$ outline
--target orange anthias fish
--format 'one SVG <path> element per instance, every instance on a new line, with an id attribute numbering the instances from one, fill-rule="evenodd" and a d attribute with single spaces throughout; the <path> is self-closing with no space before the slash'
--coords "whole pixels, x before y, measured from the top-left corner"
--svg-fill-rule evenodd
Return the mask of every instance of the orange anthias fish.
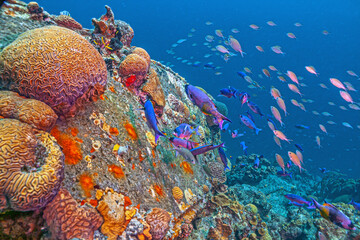
<path id="1" fill-rule="evenodd" d="M 276 120 L 280 122 L 281 126 L 285 125 L 282 121 L 282 119 L 280 113 L 276 107 L 272 106 L 271 107 L 271 111 Z"/>
<path id="2" fill-rule="evenodd" d="M 319 125 L 320 129 L 325 133 L 328 134 L 328 133 L 324 125 L 320 124 Z"/>
<path id="3" fill-rule="evenodd" d="M 278 76 L 278 79 L 282 82 L 286 82 L 286 79 L 282 76 Z"/>
<path id="4" fill-rule="evenodd" d="M 295 106 L 300 107 L 299 102 L 298 104 L 297 100 L 293 99 L 291 99 L 291 103 Z"/>
<path id="5" fill-rule="evenodd" d="M 323 147 L 321 145 L 320 137 L 318 136 L 316 136 L 315 139 L 318 146 L 319 148 Z"/>
<path id="6" fill-rule="evenodd" d="M 288 88 L 292 91 L 298 94 L 302 97 L 303 95 L 299 90 L 296 85 L 292 84 L 288 84 Z"/>
<path id="7" fill-rule="evenodd" d="M 260 46 L 256 46 L 256 49 L 261 52 L 264 52 L 263 48 Z"/>
<path id="8" fill-rule="evenodd" d="M 288 70 L 286 74 L 290 79 L 298 85 L 299 85 L 298 79 L 295 73 L 291 71 Z"/>
<path id="9" fill-rule="evenodd" d="M 342 98 L 346 101 L 350 103 L 354 103 L 352 98 L 350 94 L 348 92 L 342 91 L 340 89 L 340 94 Z"/>
<path id="10" fill-rule="evenodd" d="M 273 138 L 275 142 L 280 148 L 281 150 L 282 148 L 281 143 L 279 138 L 274 135 Z M 274 129 L 273 131 L 275 131 Z"/>
<path id="11" fill-rule="evenodd" d="M 305 66 L 305 68 L 308 72 L 313 74 L 317 76 L 319 75 L 319 72 L 318 74 L 313 66 Z"/>
<path id="12" fill-rule="evenodd" d="M 278 130 L 274 130 L 273 132 L 275 136 L 279 138 L 280 140 L 287 141 L 289 143 L 291 143 L 289 142 L 293 140 L 288 139 L 282 132 Z"/>
<path id="13" fill-rule="evenodd" d="M 301 152 L 302 151 L 296 150 L 296 154 L 299 159 L 302 164 L 303 162 L 303 156 Z"/>
<path id="14" fill-rule="evenodd" d="M 296 37 L 293 33 L 289 32 L 288 34 L 287 32 L 287 35 L 289 38 L 296 39 Z"/>
<path id="15" fill-rule="evenodd" d="M 330 78 L 330 82 L 336 87 L 342 89 L 346 91 L 347 90 L 345 86 L 344 86 L 342 82 L 335 78 Z"/>
<path id="16" fill-rule="evenodd" d="M 300 172 L 301 172 L 301 168 L 302 169 L 306 170 L 303 168 L 302 168 L 301 164 L 300 160 L 296 154 L 290 151 L 288 151 L 288 154 L 289 158 L 295 165 L 299 167 Z"/>
<path id="17" fill-rule="evenodd" d="M 286 106 L 284 101 L 281 97 L 277 97 L 279 98 L 276 98 L 277 103 L 280 108 L 284 111 L 285 117 L 288 113 L 286 110 Z"/>
<path id="18" fill-rule="evenodd" d="M 283 170 L 284 174 L 285 172 L 285 165 L 283 159 L 280 155 L 276 153 L 275 156 L 276 160 L 279 165 Z"/>
<path id="19" fill-rule="evenodd" d="M 276 100 L 277 98 L 281 97 L 281 94 L 279 90 L 273 87 L 271 87 L 271 91 L 270 92 L 272 97 Z"/>
<path id="20" fill-rule="evenodd" d="M 247 54 L 244 52 L 243 53 L 240 43 L 235 38 L 231 37 L 230 39 L 229 37 L 230 45 L 235 51 L 240 53 L 243 58 L 243 54 Z"/>
<path id="21" fill-rule="evenodd" d="M 328 88 L 325 84 L 321 83 L 320 82 L 319 86 L 325 89 L 329 89 Z"/>

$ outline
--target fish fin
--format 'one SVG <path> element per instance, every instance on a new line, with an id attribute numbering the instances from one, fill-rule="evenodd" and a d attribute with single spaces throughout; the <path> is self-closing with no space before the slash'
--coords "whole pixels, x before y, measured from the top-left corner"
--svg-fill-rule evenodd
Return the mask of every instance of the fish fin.
<path id="1" fill-rule="evenodd" d="M 263 130 L 259 128 L 255 128 L 256 134 L 257 136 L 259 132 Z"/>

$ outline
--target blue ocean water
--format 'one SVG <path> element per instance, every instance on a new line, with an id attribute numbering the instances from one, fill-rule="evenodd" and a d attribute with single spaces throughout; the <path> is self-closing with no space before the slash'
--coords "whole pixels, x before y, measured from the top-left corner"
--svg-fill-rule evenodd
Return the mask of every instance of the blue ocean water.
<path id="1" fill-rule="evenodd" d="M 152 59 L 167 63 L 190 83 L 202 87 L 219 101 L 225 102 L 229 110 L 229 117 L 233 122 L 229 128 L 247 132 L 244 137 L 233 139 L 227 134 L 223 134 L 223 139 L 226 143 L 228 155 L 236 156 L 243 154 L 239 145 L 239 141 L 246 141 L 249 153 L 263 154 L 267 159 L 274 159 L 274 154 L 279 153 L 287 160 L 287 151 L 295 151 L 294 143 L 301 144 L 304 150 L 305 167 L 310 173 L 317 174 L 319 167 L 325 167 L 331 170 L 337 170 L 357 178 L 360 174 L 360 127 L 360 111 L 352 110 L 339 94 L 339 90 L 329 83 L 329 78 L 333 77 L 345 82 L 350 82 L 358 92 L 349 91 L 355 103 L 360 103 L 360 80 L 347 74 L 346 70 L 351 70 L 360 75 L 360 67 L 359 63 L 360 49 L 358 43 L 360 36 L 360 2 L 356 0 L 342 1 L 337 0 L 267 1 L 263 0 L 253 1 L 210 1 L 126 1 L 47 1 L 41 0 L 37 2 L 50 13 L 56 14 L 65 9 L 86 28 L 92 28 L 91 18 L 100 17 L 105 11 L 104 4 L 109 5 L 114 12 L 116 18 L 129 23 L 136 33 L 132 45 L 139 46 L 147 50 Z M 268 127 L 266 119 L 255 116 L 255 121 L 258 127 L 264 129 L 257 135 L 240 123 L 239 115 L 248 111 L 247 106 L 242 107 L 238 100 L 217 97 L 221 88 L 231 86 L 249 93 L 252 101 L 259 105 L 264 114 L 271 114 L 270 106 L 278 106 L 269 94 L 272 85 L 281 91 L 290 116 L 283 117 L 286 126 L 280 130 L 294 141 L 289 144 L 282 141 L 282 150 L 273 142 L 273 134 Z M 287 83 L 280 82 L 275 72 L 270 71 L 272 78 L 265 78 L 261 71 L 271 65 L 284 73 L 289 69 L 305 79 L 299 81 L 307 85 L 299 89 L 304 95 L 303 99 L 313 100 L 303 103 L 308 111 L 304 112 L 290 103 L 290 98 L 302 102 L 300 97 L 288 89 L 287 84 L 291 80 L 285 76 Z M 227 63 L 222 59 L 221 54 L 212 51 L 204 45 L 206 35 L 213 35 L 215 39 L 211 46 L 224 45 L 223 40 L 215 35 L 215 29 L 221 29 L 226 39 L 230 34 L 239 41 L 246 55 L 242 58 L 238 56 L 231 57 Z M 253 73 L 249 75 L 261 85 L 265 86 L 265 90 L 249 89 L 246 82 L 236 75 L 236 71 L 243 71 L 244 66 L 250 68 Z M 194 62 L 199 61 L 203 64 L 212 61 L 222 75 L 214 75 L 215 71 L 189 65 L 180 61 L 184 59 Z M 319 78 L 307 72 L 304 67 L 312 64 L 320 74 Z M 280 45 L 286 55 L 277 55 L 269 49 L 275 45 Z M 307 125 L 311 129 L 301 130 L 294 128 L 295 123 Z M 320 136 L 323 148 L 318 149 L 314 136 Z M 174 49 L 170 46 L 180 39 L 188 39 Z M 327 128 L 328 136 L 320 130 L 318 124 L 322 124 Z M 298 39 L 290 39 L 285 35 L 289 32 L 294 33 Z M 261 53 L 255 49 L 256 44 L 262 46 L 265 52 Z M 254 23 L 261 28 L 255 31 L 248 26 Z M 265 23 L 273 20 L 278 26 L 271 27 Z M 341 122 L 348 122 L 354 129 L 344 127 Z M 334 116 L 328 117 L 320 114 L 327 111 Z M 318 83 L 324 83 L 329 89 L 322 89 Z M 238 28 L 240 33 L 231 33 L 232 28 Z M 174 56 L 166 52 L 171 49 L 175 52 Z M 336 125 L 330 125 L 326 121 L 334 121 Z M 293 26 L 297 22 L 301 23 L 302 27 Z M 327 30 L 329 35 L 322 34 L 322 30 Z M 318 111 L 320 115 L 314 115 L 311 111 Z M 345 106 L 347 110 L 342 110 L 338 106 Z M 213 25 L 205 25 L 208 20 Z M 203 58 L 210 53 L 211 57 Z M 262 79 L 257 75 L 262 73 Z M 334 106 L 327 104 L 333 102 Z"/>

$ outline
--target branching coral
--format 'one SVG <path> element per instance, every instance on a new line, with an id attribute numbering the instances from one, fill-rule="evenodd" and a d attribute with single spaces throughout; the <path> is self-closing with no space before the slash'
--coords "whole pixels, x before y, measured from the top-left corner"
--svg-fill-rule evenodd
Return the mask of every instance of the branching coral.
<path id="1" fill-rule="evenodd" d="M 52 200 L 58 191 L 64 175 L 64 156 L 55 140 L 50 134 L 41 131 L 38 133 L 29 125 L 13 119 L 1 119 L 0 124 L 0 209 L 8 207 L 18 211 L 23 211 L 36 210 L 45 206 L 48 202 Z"/>
<path id="2" fill-rule="evenodd" d="M 28 99 L 20 97 L 17 93 L 9 91 L 0 91 L 0 115 L 6 118 L 14 118 L 19 120 L 30 125 L 35 128 L 46 131 L 49 131 L 54 125 L 57 119 L 57 116 L 53 110 L 49 106 L 42 102 L 32 99 Z"/>
<path id="3" fill-rule="evenodd" d="M 49 227 L 51 232 L 56 239 L 63 240 L 76 238 L 81 239 L 88 239 L 92 240 L 93 238 L 94 231 L 98 229 L 103 222 L 103 220 L 99 213 L 95 209 L 88 207 L 79 207 L 76 201 L 72 197 L 70 193 L 66 189 L 61 189 L 53 200 L 53 201 L 49 203 L 44 211 L 44 217 Z"/>
<path id="4" fill-rule="evenodd" d="M 2 88 L 9 89 L 20 93 L 20 95 L 40 100 L 50 106 L 57 114 L 64 115 L 74 115 L 77 108 L 85 102 L 102 94 L 107 81 L 107 75 L 105 63 L 101 56 L 92 45 L 81 36 L 75 32 L 65 28 L 53 26 L 30 30 L 22 34 L 12 43 L 5 48 L 0 54 L 0 84 Z"/>

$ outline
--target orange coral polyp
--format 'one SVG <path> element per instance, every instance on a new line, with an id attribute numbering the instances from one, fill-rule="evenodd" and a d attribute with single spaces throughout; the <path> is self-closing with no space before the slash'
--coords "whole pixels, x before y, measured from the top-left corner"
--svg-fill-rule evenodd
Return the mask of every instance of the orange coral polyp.
<path id="1" fill-rule="evenodd" d="M 65 156 L 65 163 L 70 165 L 74 165 L 78 163 L 82 160 L 82 153 L 80 145 L 72 136 L 63 132 L 62 132 L 55 126 L 50 132 L 52 136 L 54 136 L 58 143 L 62 148 L 63 153 Z"/>
<path id="2" fill-rule="evenodd" d="M 155 184 L 154 187 L 155 192 L 160 196 L 163 196 L 164 194 L 163 190 L 160 186 Z"/>
<path id="3" fill-rule="evenodd" d="M 89 198 L 90 196 L 91 198 L 91 194 L 90 192 L 94 189 L 94 185 L 95 185 L 93 181 L 92 177 L 87 174 L 82 174 L 79 179 L 79 182 L 82 189 L 85 193 L 85 196 Z"/>
<path id="4" fill-rule="evenodd" d="M 108 171 L 112 173 L 113 173 L 113 175 L 117 178 L 121 178 L 125 176 L 123 171 L 121 167 L 119 166 L 117 166 L 113 164 L 113 165 L 108 166 Z"/>
<path id="5" fill-rule="evenodd" d="M 135 130 L 135 129 L 131 123 L 127 122 L 124 125 L 124 127 L 128 133 L 132 140 L 137 140 L 138 138 L 138 136 Z"/>
<path id="6" fill-rule="evenodd" d="M 186 173 L 193 174 L 193 171 L 191 166 L 188 162 L 184 161 L 183 161 L 181 165 Z"/>

